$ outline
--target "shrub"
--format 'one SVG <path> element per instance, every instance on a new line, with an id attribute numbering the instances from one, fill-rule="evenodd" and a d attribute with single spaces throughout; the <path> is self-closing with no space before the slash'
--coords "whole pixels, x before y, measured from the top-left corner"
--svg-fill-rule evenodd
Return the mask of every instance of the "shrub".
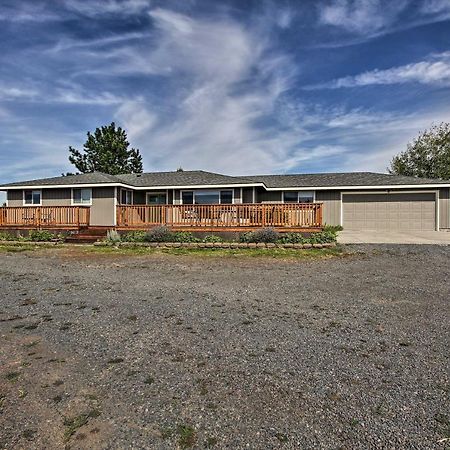
<path id="1" fill-rule="evenodd" d="M 107 232 L 106 241 L 113 244 L 119 243 L 121 241 L 121 237 L 119 233 L 115 230 L 108 230 Z"/>
<path id="2" fill-rule="evenodd" d="M 319 244 L 336 242 L 336 232 L 332 231 L 321 231 L 323 232 L 313 233 L 308 239 L 309 243 L 314 244 L 318 243 Z"/>
<path id="3" fill-rule="evenodd" d="M 282 234 L 278 241 L 280 243 L 285 244 L 289 243 L 290 244 L 301 244 L 306 243 L 308 242 L 308 238 L 306 238 L 303 234 L 299 233 L 286 233 Z"/>
<path id="4" fill-rule="evenodd" d="M 204 237 L 202 241 L 205 243 L 221 243 L 225 240 L 219 236 L 215 235 L 209 235 L 205 237 Z"/>
<path id="5" fill-rule="evenodd" d="M 196 237 L 190 232 L 173 232 L 171 236 L 171 241 L 173 242 L 188 243 L 194 242 L 198 242 L 201 240 L 200 239 Z"/>
<path id="6" fill-rule="evenodd" d="M 19 238 L 17 238 L 11 234 L 10 233 L 0 232 L 0 241 L 10 241 L 19 240 Z"/>
<path id="7" fill-rule="evenodd" d="M 47 242 L 52 240 L 59 237 L 55 235 L 55 234 L 49 231 L 45 230 L 33 230 L 31 231 L 30 231 L 28 236 L 29 240 L 33 241 L 34 242 Z"/>
<path id="8" fill-rule="evenodd" d="M 240 241 L 250 243 L 274 243 L 278 241 L 280 237 L 280 235 L 277 231 L 272 228 L 264 228 L 251 232 L 244 233 L 240 235 Z"/>
<path id="9" fill-rule="evenodd" d="M 343 231 L 343 227 L 340 225 L 325 225 L 323 229 L 323 231 L 328 231 L 338 233 L 336 232 Z"/>
<path id="10" fill-rule="evenodd" d="M 120 238 L 123 242 L 144 242 L 146 239 L 146 232 L 142 231 L 132 231 L 134 232 L 129 232 L 121 235 Z"/>
<path id="11" fill-rule="evenodd" d="M 165 226 L 157 226 L 147 231 L 149 232 L 146 232 L 145 240 L 148 242 L 167 242 L 171 241 L 172 238 L 173 240 L 172 234 L 173 234 L 169 228 Z"/>

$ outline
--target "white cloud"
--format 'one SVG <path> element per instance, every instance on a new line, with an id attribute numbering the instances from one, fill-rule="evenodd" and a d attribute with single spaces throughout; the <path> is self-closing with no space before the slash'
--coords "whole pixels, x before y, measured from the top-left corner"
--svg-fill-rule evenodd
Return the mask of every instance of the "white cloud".
<path id="1" fill-rule="evenodd" d="M 368 34 L 378 31 L 392 24 L 407 5 L 407 0 L 398 0 L 391 2 L 384 2 L 381 0 L 334 0 L 330 4 L 321 6 L 319 12 L 319 16 L 321 23 L 341 28 L 351 33 Z"/>
<path id="2" fill-rule="evenodd" d="M 400 84 L 413 82 L 430 85 L 450 86 L 450 52 L 446 52 L 438 55 L 434 55 L 427 61 L 422 61 L 384 70 L 377 69 L 352 76 L 347 76 L 325 83 L 305 87 L 305 89 L 313 89 L 328 88 L 332 89 L 341 88 L 348 88 L 373 85 L 379 85 Z"/>
<path id="3" fill-rule="evenodd" d="M 142 13 L 150 8 L 151 2 L 150 0 L 64 0 L 67 9 L 72 10 L 87 16 L 92 17 L 108 14 L 133 15 Z"/>
<path id="4" fill-rule="evenodd" d="M 0 100 L 14 100 L 33 99 L 38 95 L 38 91 L 32 88 L 20 86 L 4 85 L 0 85 Z"/>

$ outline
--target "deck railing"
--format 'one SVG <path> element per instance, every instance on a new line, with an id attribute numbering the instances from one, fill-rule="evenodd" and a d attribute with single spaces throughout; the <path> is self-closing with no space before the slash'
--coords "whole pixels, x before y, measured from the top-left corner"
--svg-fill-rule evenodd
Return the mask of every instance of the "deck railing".
<path id="1" fill-rule="evenodd" d="M 89 226 L 90 220 L 90 207 L 68 206 L 27 206 L 25 207 L 0 207 L 0 227 L 22 227 L 35 228 L 58 227 L 80 227 Z"/>
<path id="2" fill-rule="evenodd" d="M 322 203 L 291 203 L 289 204 L 229 204 L 193 205 L 121 205 L 117 207 L 117 226 L 140 228 L 161 225 L 165 225 L 176 228 L 219 228 L 224 229 L 270 227 L 279 228 L 317 228 L 322 226 Z"/>

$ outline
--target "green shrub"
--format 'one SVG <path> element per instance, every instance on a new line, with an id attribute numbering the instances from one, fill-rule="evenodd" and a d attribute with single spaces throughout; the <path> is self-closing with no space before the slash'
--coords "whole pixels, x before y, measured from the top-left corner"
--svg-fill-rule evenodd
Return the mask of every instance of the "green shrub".
<path id="1" fill-rule="evenodd" d="M 146 238 L 146 232 L 144 231 L 134 231 L 132 232 L 125 233 L 120 236 L 120 237 L 123 242 L 145 242 Z"/>
<path id="2" fill-rule="evenodd" d="M 262 228 L 252 232 L 242 233 L 239 238 L 241 242 L 252 243 L 274 243 L 278 241 L 280 237 L 280 235 L 275 229 L 271 228 Z"/>
<path id="3" fill-rule="evenodd" d="M 336 242 L 336 238 L 337 238 L 336 232 L 332 231 L 324 231 L 316 233 L 312 233 L 308 239 L 308 242 L 312 244 L 316 244 L 331 243 Z"/>
<path id="4" fill-rule="evenodd" d="M 279 237 L 278 243 L 287 244 L 285 243 L 294 244 L 303 244 L 308 242 L 308 238 L 307 238 L 301 233 L 283 233 L 280 238 Z"/>
<path id="5" fill-rule="evenodd" d="M 343 231 L 343 227 L 340 225 L 325 225 L 323 229 L 323 231 L 335 232 L 336 233 L 340 231 Z"/>
<path id="6" fill-rule="evenodd" d="M 9 233 L 4 232 L 0 232 L 0 241 L 10 241 L 19 240 L 19 238 Z"/>
<path id="7" fill-rule="evenodd" d="M 183 231 L 184 232 L 173 232 L 171 236 L 171 241 L 174 242 L 187 243 L 191 243 L 200 242 L 200 239 L 194 236 L 191 232 L 187 232 Z"/>
<path id="8" fill-rule="evenodd" d="M 47 230 L 32 230 L 31 232 L 30 230 L 28 237 L 30 241 L 37 242 L 47 242 L 52 240 L 53 239 L 58 238 L 58 236 L 51 232 Z"/>
<path id="9" fill-rule="evenodd" d="M 172 234 L 173 234 L 171 230 L 167 227 L 165 226 L 157 226 L 153 228 L 146 232 L 145 240 L 148 242 L 169 242 L 173 239 Z"/>
<path id="10" fill-rule="evenodd" d="M 205 243 L 221 243 L 225 240 L 219 236 L 215 235 L 209 235 L 205 237 L 204 237 L 202 241 Z"/>

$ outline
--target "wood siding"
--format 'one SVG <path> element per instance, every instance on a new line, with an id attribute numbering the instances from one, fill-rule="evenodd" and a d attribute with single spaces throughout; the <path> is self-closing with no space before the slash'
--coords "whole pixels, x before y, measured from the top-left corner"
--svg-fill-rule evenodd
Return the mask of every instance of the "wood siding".
<path id="1" fill-rule="evenodd" d="M 262 188 L 257 188 L 256 195 L 256 202 L 259 203 L 267 203 L 282 202 L 282 191 L 266 191 Z"/>

